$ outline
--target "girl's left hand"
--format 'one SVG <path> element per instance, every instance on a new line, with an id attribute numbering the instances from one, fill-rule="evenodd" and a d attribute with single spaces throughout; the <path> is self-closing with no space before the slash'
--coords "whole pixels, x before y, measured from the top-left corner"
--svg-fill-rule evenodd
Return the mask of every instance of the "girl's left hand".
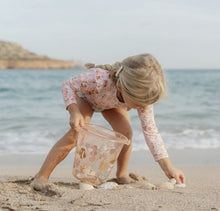
<path id="1" fill-rule="evenodd" d="M 185 179 L 184 175 L 182 171 L 178 169 L 173 166 L 171 166 L 166 170 L 164 171 L 166 175 L 169 179 L 173 178 L 175 179 L 177 184 L 185 184 Z"/>
<path id="2" fill-rule="evenodd" d="M 174 178 L 176 180 L 177 184 L 181 184 L 181 183 L 185 184 L 185 177 L 182 171 L 174 167 L 169 159 L 170 158 L 165 158 L 163 159 L 162 159 L 158 161 L 161 167 L 166 175 L 169 179 Z"/>

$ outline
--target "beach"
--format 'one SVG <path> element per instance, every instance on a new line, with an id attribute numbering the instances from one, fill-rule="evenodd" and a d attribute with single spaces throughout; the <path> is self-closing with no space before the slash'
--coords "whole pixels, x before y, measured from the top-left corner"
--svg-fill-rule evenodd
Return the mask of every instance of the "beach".
<path id="1" fill-rule="evenodd" d="M 30 185 L 31 180 L 40 167 L 46 155 L 47 154 L 5 155 L 0 155 L 0 206 L 2 210 L 220 210 L 220 172 L 219 157 L 220 149 L 199 150 L 187 149 L 183 150 L 171 149 L 169 151 L 170 157 L 176 167 L 180 168 L 184 172 L 186 179 L 186 188 L 175 188 L 171 190 L 148 190 L 137 186 L 135 183 L 130 185 L 119 185 L 116 189 L 108 190 L 103 189 L 83 190 L 79 190 L 79 181 L 72 176 L 72 168 L 74 153 L 70 153 L 66 159 L 59 165 L 55 169 L 49 180 L 55 185 L 53 191 L 41 192 L 34 190 Z M 153 161 L 151 154 L 147 151 L 143 150 L 138 152 L 132 152 L 129 171 L 144 176 L 152 183 L 156 185 L 167 181 L 168 180 L 157 163 Z M 115 169 L 113 169 L 109 179 L 115 177 Z"/>
<path id="2" fill-rule="evenodd" d="M 109 190 L 103 189 L 79 190 L 79 181 L 72 176 L 72 169 L 74 157 L 74 149 L 65 160 L 56 167 L 50 178 L 54 188 L 47 191 L 41 192 L 32 189 L 30 184 L 34 176 L 40 168 L 49 150 L 69 129 L 69 116 L 62 99 L 61 86 L 63 82 L 74 75 L 81 74 L 84 70 L 53 70 L 1 70 L 0 87 L 1 104 L 0 133 L 0 210 L 77 210 L 169 210 L 193 210 L 220 210 L 220 148 L 219 105 L 220 101 L 219 90 L 220 71 L 202 70 L 168 70 L 167 75 L 169 82 L 169 98 L 164 99 L 154 106 L 156 124 L 167 148 L 169 156 L 173 164 L 184 172 L 186 179 L 186 188 L 175 188 L 170 190 L 160 189 L 148 190 L 137 182 L 129 185 L 120 185 L 115 189 Z M 129 112 L 132 121 L 133 135 L 133 146 L 128 173 L 134 173 L 146 177 L 152 184 L 157 185 L 168 181 L 158 164 L 154 160 L 145 142 L 139 118 L 135 109 Z M 110 127 L 100 113 L 94 113 L 91 123 L 101 125 L 105 127 Z M 115 178 L 115 167 L 108 179 Z"/>
<path id="3" fill-rule="evenodd" d="M 78 1 L 31 1 L 4 1 L 0 8 L 0 13 L 3 17 L 0 22 L 1 33 L 0 40 L 0 211 L 100 211 L 220 211 L 220 73 L 219 44 L 220 1 L 152 1 Z M 79 130 L 78 141 L 75 132 L 66 134 L 71 128 L 76 129 L 77 125 L 83 126 L 84 122 L 120 132 L 126 136 L 132 144 L 123 148 L 120 155 L 120 146 L 125 139 L 118 134 L 100 131 L 99 136 L 97 130 Z M 169 159 L 154 161 L 167 157 L 167 150 Z M 64 156 L 65 159 L 53 168 Z M 176 184 L 181 179 L 185 184 Z M 49 177 L 48 183 L 42 175 Z M 128 157 L 131 155 L 127 172 Z M 43 165 L 51 149 L 51 154 Z M 70 149 L 77 144 L 77 149 Z M 84 182 L 78 179 L 84 177 Z"/>

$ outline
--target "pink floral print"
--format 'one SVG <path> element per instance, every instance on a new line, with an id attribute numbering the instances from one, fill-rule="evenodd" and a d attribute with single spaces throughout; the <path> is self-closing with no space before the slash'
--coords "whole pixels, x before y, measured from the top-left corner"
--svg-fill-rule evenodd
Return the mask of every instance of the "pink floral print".
<path id="1" fill-rule="evenodd" d="M 76 92 L 82 92 L 85 96 L 96 108 L 100 109 L 104 109 L 120 108 L 128 110 L 132 109 L 125 104 L 126 103 L 121 103 L 116 96 L 117 90 L 115 83 L 111 80 L 109 71 L 98 68 L 92 68 L 86 72 L 71 78 L 63 83 L 62 89 L 63 97 L 65 104 L 66 110 L 69 105 L 73 103 L 77 103 L 76 98 Z M 139 108 L 137 109 L 139 117 L 140 118 L 144 136 L 147 144 L 156 162 L 157 161 L 168 156 L 164 143 L 159 133 L 154 120 L 153 104 L 145 108 Z"/>
<path id="2" fill-rule="evenodd" d="M 167 151 L 165 147 L 164 143 L 159 133 L 155 123 L 154 118 L 153 105 L 151 105 L 144 109 L 136 109 L 138 110 L 138 114 L 141 121 L 142 128 L 146 142 L 155 160 L 157 161 L 163 158 L 168 157 Z"/>

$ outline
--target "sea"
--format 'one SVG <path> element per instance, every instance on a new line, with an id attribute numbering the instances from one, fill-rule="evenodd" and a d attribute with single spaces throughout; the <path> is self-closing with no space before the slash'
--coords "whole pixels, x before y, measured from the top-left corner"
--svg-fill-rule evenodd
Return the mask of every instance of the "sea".
<path id="1" fill-rule="evenodd" d="M 64 70 L 0 70 L 0 155 L 5 154 L 26 154 L 47 153 L 51 148 L 69 129 L 69 115 L 65 108 L 61 90 L 63 82 L 71 77 L 82 73 L 87 70 Z M 168 95 L 154 105 L 155 118 L 156 124 L 165 144 L 168 149 L 183 149 L 188 148 L 207 149 L 220 147 L 220 70 L 180 70 L 165 70 L 168 89 Z M 137 151 L 145 149 L 149 150 L 144 139 L 139 118 L 136 110 L 130 110 L 130 115 L 132 120 L 133 136 L 133 151 Z M 109 124 L 106 122 L 100 113 L 95 113 L 92 119 L 91 123 L 101 125 L 110 128 Z"/>

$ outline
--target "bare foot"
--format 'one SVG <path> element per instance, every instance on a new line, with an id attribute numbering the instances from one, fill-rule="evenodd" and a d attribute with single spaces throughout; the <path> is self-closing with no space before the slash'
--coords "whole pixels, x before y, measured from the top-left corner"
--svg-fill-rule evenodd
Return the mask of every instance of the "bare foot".
<path id="1" fill-rule="evenodd" d="M 43 193 L 47 196 L 55 196 L 55 195 L 60 197 L 62 195 L 59 191 L 57 187 L 52 183 L 48 181 L 48 179 L 41 177 L 37 178 L 36 178 L 31 182 L 30 186 L 32 186 L 34 190 L 39 191 Z"/>
<path id="2" fill-rule="evenodd" d="M 128 184 L 136 182 L 132 179 L 132 178 L 128 176 L 123 176 L 125 177 L 118 177 L 117 179 L 117 183 L 122 184 Z"/>
<path id="3" fill-rule="evenodd" d="M 33 178 L 35 179 L 31 182 L 30 186 L 31 184 L 31 187 L 34 187 L 32 188 L 38 191 L 42 191 L 48 187 L 51 183 L 48 182 L 48 179 L 47 179 L 43 177 L 39 177 L 37 178 Z"/>

